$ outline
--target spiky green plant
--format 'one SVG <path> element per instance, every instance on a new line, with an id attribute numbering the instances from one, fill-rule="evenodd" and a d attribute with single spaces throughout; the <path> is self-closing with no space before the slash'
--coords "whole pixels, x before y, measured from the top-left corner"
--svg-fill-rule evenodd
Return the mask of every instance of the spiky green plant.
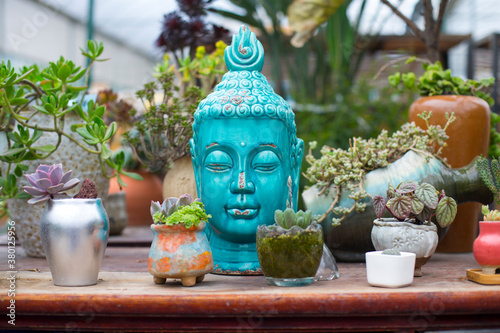
<path id="1" fill-rule="evenodd" d="M 386 249 L 380 254 L 389 255 L 395 255 L 399 256 L 401 255 L 400 251 L 396 248 L 392 248 L 390 249 Z"/>
<path id="2" fill-rule="evenodd" d="M 481 156 L 476 162 L 476 165 L 481 178 L 486 185 L 490 190 L 493 193 L 495 201 L 500 205 L 500 163 L 498 159 L 491 159 L 491 167 L 489 160 Z"/>

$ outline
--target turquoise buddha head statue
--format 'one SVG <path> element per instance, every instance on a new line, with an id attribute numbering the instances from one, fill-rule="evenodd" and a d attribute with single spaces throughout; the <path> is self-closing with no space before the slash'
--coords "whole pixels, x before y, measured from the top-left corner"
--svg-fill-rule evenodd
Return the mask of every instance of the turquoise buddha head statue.
<path id="1" fill-rule="evenodd" d="M 274 212 L 278 209 L 284 210 L 289 204 L 296 208 L 301 163 L 303 156 L 303 140 L 297 139 L 294 113 L 287 102 L 275 93 L 261 72 L 264 61 L 263 47 L 254 34 L 246 26 L 242 26 L 238 34 L 233 36 L 232 44 L 225 49 L 225 59 L 228 71 L 210 95 L 200 103 L 195 113 L 193 127 L 194 135 L 190 142 L 193 163 L 198 193 L 211 217 L 207 229 L 214 260 L 216 273 L 227 274 L 261 274 L 256 251 L 256 233 L 258 225 L 274 223 Z"/>

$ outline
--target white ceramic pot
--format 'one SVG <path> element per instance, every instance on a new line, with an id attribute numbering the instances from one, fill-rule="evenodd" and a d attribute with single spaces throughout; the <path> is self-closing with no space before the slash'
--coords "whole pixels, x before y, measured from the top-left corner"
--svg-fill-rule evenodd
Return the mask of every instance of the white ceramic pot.
<path id="1" fill-rule="evenodd" d="M 408 286 L 413 282 L 414 270 L 416 258 L 416 254 L 409 252 L 401 252 L 401 255 L 394 255 L 382 254 L 382 251 L 373 251 L 365 253 L 367 277 L 368 283 L 373 286 L 394 288 Z"/>
<path id="2" fill-rule="evenodd" d="M 416 253 L 415 276 L 422 276 L 421 267 L 428 261 L 435 251 L 438 243 L 437 226 L 431 222 L 427 225 L 419 225 L 408 222 L 400 222 L 392 218 L 383 218 L 374 220 L 371 235 L 372 243 L 377 251 L 382 251 L 386 249 L 395 248 L 400 251 Z"/>

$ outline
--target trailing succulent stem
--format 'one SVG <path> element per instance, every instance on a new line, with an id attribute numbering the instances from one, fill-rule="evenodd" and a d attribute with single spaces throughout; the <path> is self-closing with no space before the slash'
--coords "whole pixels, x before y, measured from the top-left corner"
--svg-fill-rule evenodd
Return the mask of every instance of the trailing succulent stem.
<path id="1" fill-rule="evenodd" d="M 442 147 L 446 146 L 447 135 L 446 130 L 455 119 L 454 114 L 447 116 L 448 121 L 444 128 L 435 125 L 431 125 L 427 122 L 433 113 L 424 112 L 421 116 L 427 123 L 427 130 L 420 129 L 414 122 L 403 124 L 401 128 L 390 136 L 384 129 L 377 138 L 371 138 L 367 140 L 362 138 L 351 138 L 350 143 L 350 148 L 347 150 L 325 146 L 321 150 L 321 158 L 317 159 L 312 155 L 312 150 L 316 148 L 316 142 L 309 142 L 310 150 L 305 160 L 311 165 L 304 174 L 305 178 L 318 187 L 321 195 L 332 195 L 332 203 L 326 212 L 319 218 L 318 222 L 323 221 L 331 212 L 336 216 L 332 219 L 333 225 L 337 225 L 353 212 L 363 212 L 367 206 L 363 201 L 369 196 L 363 187 L 363 177 L 369 172 L 376 169 L 385 167 L 397 160 L 410 150 L 435 157 L 446 163 L 439 155 Z M 349 208 L 338 205 L 343 191 L 349 191 L 349 196 L 354 202 Z"/>

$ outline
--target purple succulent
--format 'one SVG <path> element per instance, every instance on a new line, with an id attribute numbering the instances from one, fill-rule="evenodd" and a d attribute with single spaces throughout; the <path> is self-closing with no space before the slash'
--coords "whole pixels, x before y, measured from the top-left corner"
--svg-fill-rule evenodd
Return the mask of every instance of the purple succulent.
<path id="1" fill-rule="evenodd" d="M 160 202 L 154 201 L 151 202 L 151 209 L 150 207 L 151 216 L 154 216 L 156 212 L 161 212 L 165 216 L 170 216 L 175 212 L 182 206 L 190 205 L 192 202 L 201 201 L 199 198 L 194 199 L 188 194 L 182 194 L 179 198 L 173 197 L 167 198 L 161 205 Z"/>
<path id="2" fill-rule="evenodd" d="M 27 201 L 32 204 L 39 204 L 50 199 L 65 198 L 69 197 L 63 192 L 78 185 L 79 181 L 77 178 L 70 179 L 72 171 L 71 170 L 63 174 L 62 165 L 61 163 L 48 166 L 50 165 L 39 165 L 35 172 L 31 174 L 25 175 L 28 181 L 33 186 L 23 186 L 24 191 L 33 197 Z"/>

